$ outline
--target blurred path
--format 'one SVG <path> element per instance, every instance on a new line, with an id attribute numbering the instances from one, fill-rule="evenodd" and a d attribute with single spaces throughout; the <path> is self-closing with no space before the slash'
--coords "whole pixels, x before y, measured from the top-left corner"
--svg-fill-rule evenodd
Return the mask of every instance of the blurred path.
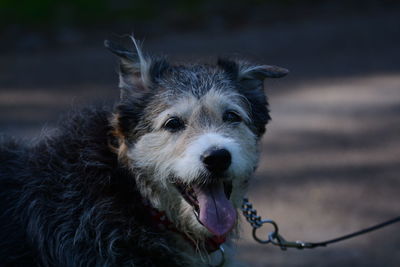
<path id="1" fill-rule="evenodd" d="M 355 77 L 333 81 L 312 83 L 298 87 L 294 90 L 270 97 L 273 120 L 264 139 L 264 151 L 261 163 L 249 194 L 260 214 L 278 221 L 282 235 L 289 240 L 322 241 L 355 231 L 400 215 L 400 73 L 396 75 L 372 75 L 368 77 Z M 398 247 L 400 243 L 399 233 L 400 225 L 397 224 L 383 230 L 324 248 L 303 251 L 293 250 L 283 252 L 276 247 L 258 245 L 251 238 L 251 230 L 248 226 L 243 229 L 247 239 L 240 243 L 240 257 L 254 266 L 398 266 L 400 255 Z"/>

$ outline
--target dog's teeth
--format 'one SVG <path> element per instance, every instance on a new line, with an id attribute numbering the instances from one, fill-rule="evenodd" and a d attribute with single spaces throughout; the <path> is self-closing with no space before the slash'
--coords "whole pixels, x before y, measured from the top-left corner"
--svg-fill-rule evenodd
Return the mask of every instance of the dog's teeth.
<path id="1" fill-rule="evenodd" d="M 196 209 L 193 209 L 193 212 L 196 217 L 199 217 L 199 214 Z"/>

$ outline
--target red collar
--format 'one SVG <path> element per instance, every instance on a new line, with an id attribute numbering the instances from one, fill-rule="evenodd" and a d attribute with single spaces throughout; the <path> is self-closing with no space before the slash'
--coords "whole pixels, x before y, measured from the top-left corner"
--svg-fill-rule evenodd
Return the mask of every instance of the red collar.
<path id="1" fill-rule="evenodd" d="M 186 240 L 191 243 L 194 248 L 196 248 L 195 242 L 184 233 L 178 230 L 173 223 L 169 220 L 164 211 L 159 211 L 153 207 L 151 205 L 148 201 L 143 201 L 144 206 L 148 208 L 150 212 L 151 221 L 153 226 L 158 229 L 162 231 L 168 230 L 179 234 Z M 210 237 L 205 240 L 205 246 L 208 253 L 211 253 L 219 249 L 219 248 L 226 240 L 226 236 L 217 236 L 215 235 Z"/>

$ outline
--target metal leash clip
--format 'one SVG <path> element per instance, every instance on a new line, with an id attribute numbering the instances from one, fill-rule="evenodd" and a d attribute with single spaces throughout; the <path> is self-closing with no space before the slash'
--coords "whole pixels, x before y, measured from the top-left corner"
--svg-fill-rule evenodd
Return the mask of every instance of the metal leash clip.
<path id="1" fill-rule="evenodd" d="M 257 212 L 247 198 L 243 198 L 242 212 L 247 221 L 250 223 L 253 228 L 252 233 L 254 239 L 258 242 L 264 244 L 270 243 L 276 246 L 279 246 L 282 250 L 286 250 L 288 248 L 294 248 L 301 249 L 308 248 L 325 247 L 329 244 L 335 243 L 377 230 L 383 227 L 390 225 L 394 223 L 400 222 L 400 216 L 396 217 L 392 219 L 376 225 L 342 236 L 332 239 L 321 242 L 310 242 L 296 241 L 292 242 L 290 241 L 286 241 L 279 233 L 279 229 L 277 223 L 272 220 L 262 220 L 261 216 L 257 216 Z M 257 236 L 257 230 L 265 224 L 270 224 L 274 227 L 274 231 L 268 233 L 267 239 L 262 239 Z"/>
<path id="2" fill-rule="evenodd" d="M 272 232 L 268 235 L 270 242 L 274 245 L 279 246 L 282 250 L 286 250 L 288 248 L 295 248 L 300 249 L 309 248 L 313 248 L 314 246 L 313 244 L 301 241 L 287 241 L 277 232 Z"/>
<path id="3" fill-rule="evenodd" d="M 253 228 L 252 233 L 254 239 L 258 242 L 264 244 L 270 243 L 276 246 L 279 246 L 282 250 L 286 250 L 288 248 L 295 248 L 300 249 L 309 248 L 313 248 L 314 244 L 301 241 L 295 241 L 293 242 L 287 241 L 279 234 L 279 230 L 278 226 L 276 222 L 272 220 L 262 220 L 261 217 L 257 215 L 257 212 L 247 198 L 244 198 L 243 201 L 242 210 L 243 214 L 248 222 L 250 223 Z M 266 239 L 260 238 L 257 234 L 257 230 L 261 228 L 265 224 L 271 224 L 274 229 L 272 232 L 269 232 Z"/>
<path id="4" fill-rule="evenodd" d="M 263 244 L 270 243 L 274 245 L 279 246 L 282 250 L 286 250 L 288 248 L 295 248 L 300 249 L 307 248 L 311 248 L 314 246 L 310 243 L 309 243 L 301 241 L 297 241 L 291 242 L 284 239 L 279 233 L 279 229 L 276 223 L 272 220 L 263 220 L 259 223 L 262 225 L 266 223 L 270 224 L 274 227 L 274 231 L 268 233 L 267 238 L 268 239 L 262 239 L 257 236 L 257 229 L 261 228 L 262 227 L 254 228 L 253 229 L 253 238 L 258 242 Z"/>

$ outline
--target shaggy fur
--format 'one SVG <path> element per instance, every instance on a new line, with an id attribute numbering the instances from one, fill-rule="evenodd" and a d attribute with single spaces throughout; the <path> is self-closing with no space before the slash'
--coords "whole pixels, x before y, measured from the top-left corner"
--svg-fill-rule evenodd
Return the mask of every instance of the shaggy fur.
<path id="1" fill-rule="evenodd" d="M 3 137 L 0 141 L 0 266 L 199 266 L 208 264 L 205 240 L 213 235 L 200 223 L 194 207 L 183 198 L 176 185 L 184 185 L 186 189 L 193 185 L 222 183 L 231 187 L 228 197 L 235 209 L 239 207 L 250 177 L 256 166 L 258 158 L 258 144 L 269 118 L 267 104 L 262 85 L 265 77 L 282 77 L 288 71 L 277 67 L 254 65 L 236 61 L 220 60 L 216 66 L 198 65 L 172 66 L 164 59 L 153 59 L 144 56 L 138 48 L 135 54 L 109 42 L 105 45 L 121 58 L 120 84 L 121 90 L 121 100 L 114 109 L 92 108 L 69 114 L 60 124 L 56 132 L 33 145 L 27 145 L 15 140 Z M 199 158 L 210 145 L 226 148 L 232 156 L 230 167 L 217 178 L 207 172 Z M 155 226 L 145 202 L 149 202 L 152 208 L 164 212 L 180 233 L 161 229 Z M 181 128 L 168 128 L 167 121 L 176 117 L 182 121 Z M 234 237 L 234 230 L 225 234 L 229 238 Z"/>

